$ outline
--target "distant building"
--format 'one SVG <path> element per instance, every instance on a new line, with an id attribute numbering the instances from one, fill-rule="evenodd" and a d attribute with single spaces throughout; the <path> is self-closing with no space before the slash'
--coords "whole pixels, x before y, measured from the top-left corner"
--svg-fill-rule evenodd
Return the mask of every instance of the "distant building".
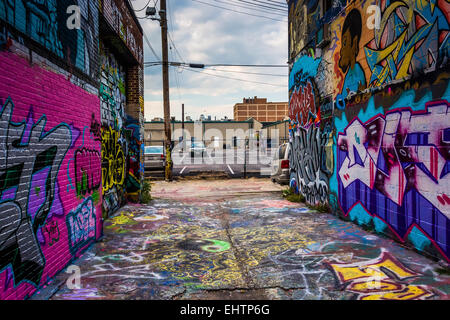
<path id="1" fill-rule="evenodd" d="M 253 98 L 244 98 L 242 103 L 238 103 L 234 105 L 234 121 L 244 121 L 251 117 L 260 122 L 271 122 L 282 121 L 288 114 L 288 102 L 267 102 L 267 98 L 257 98 L 256 96 Z"/>
<path id="2" fill-rule="evenodd" d="M 213 142 L 219 146 L 226 145 L 226 147 L 237 147 L 241 146 L 246 138 L 255 139 L 261 131 L 263 125 L 254 119 L 250 119 L 243 121 L 233 121 L 229 120 L 225 121 L 184 121 L 185 135 L 185 141 L 203 141 L 208 145 Z M 164 121 L 152 121 L 144 123 L 145 129 L 145 145 L 163 145 L 164 141 Z M 182 122 L 177 120 L 171 122 L 172 141 L 176 143 L 181 142 L 183 138 Z M 230 135 L 230 130 L 233 133 Z"/>

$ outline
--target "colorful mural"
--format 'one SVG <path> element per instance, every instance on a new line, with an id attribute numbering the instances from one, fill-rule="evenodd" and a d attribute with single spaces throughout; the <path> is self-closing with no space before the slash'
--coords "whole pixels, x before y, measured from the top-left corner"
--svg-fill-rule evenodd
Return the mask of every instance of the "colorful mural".
<path id="1" fill-rule="evenodd" d="M 296 57 L 291 57 L 290 90 L 291 144 L 293 148 L 291 160 L 291 186 L 306 197 L 307 202 L 328 204 L 333 212 L 366 227 L 389 235 L 423 252 L 448 261 L 450 256 L 450 202 L 448 173 L 450 168 L 449 113 L 450 90 L 448 70 L 450 5 L 448 1 L 356 1 L 343 6 L 335 3 L 327 10 L 318 12 L 314 7 L 315 1 L 299 1 L 291 0 L 290 25 L 302 24 L 297 12 L 302 6 L 305 17 L 319 16 L 319 26 L 307 26 L 307 37 L 299 37 L 290 30 L 291 49 Z M 314 182 L 316 191 L 320 196 L 310 196 L 310 189 L 304 181 Z M 308 30 L 321 30 L 328 30 L 328 35 L 311 34 Z M 333 116 L 328 120 L 324 119 L 322 109 Z M 322 39 L 328 37 L 329 42 L 324 46 Z M 315 144 L 311 144 L 311 137 L 318 139 Z"/>
<path id="2" fill-rule="evenodd" d="M 29 62 L 11 53 L 0 52 L 0 66 L 10 81 L 0 81 L 0 143 L 2 151 L 0 158 L 0 299 L 22 299 L 30 296 L 40 287 L 75 258 L 102 233 L 100 179 L 100 143 L 89 130 L 92 120 L 100 121 L 100 105 L 99 98 L 70 83 L 66 78 L 36 66 L 30 66 Z M 6 67 L 14 64 L 14 70 Z M 27 89 L 26 93 L 21 89 L 24 85 Z M 60 92 L 65 92 L 63 100 Z"/>
<path id="3" fill-rule="evenodd" d="M 99 26 L 98 25 L 98 3 L 94 1 L 60 0 L 49 0 L 45 1 L 31 0 L 0 0 L 0 19 L 5 21 L 10 25 L 40 44 L 53 53 L 71 65 L 79 69 L 89 76 L 93 78 L 97 76 L 98 56 L 98 47 L 97 43 Z M 80 9 L 80 28 L 69 29 L 67 26 L 67 21 L 72 14 L 67 13 L 67 8 L 72 5 L 77 5 Z"/>
<path id="4" fill-rule="evenodd" d="M 104 210 L 108 215 L 116 210 L 127 198 L 135 201 L 139 200 L 140 185 L 144 170 L 140 159 L 143 159 L 143 144 L 141 140 L 141 127 L 139 121 L 124 113 L 127 106 L 126 69 L 102 42 L 100 42 L 101 64 L 101 77 L 100 92 L 102 119 L 101 130 L 102 152 L 102 166 Z"/>

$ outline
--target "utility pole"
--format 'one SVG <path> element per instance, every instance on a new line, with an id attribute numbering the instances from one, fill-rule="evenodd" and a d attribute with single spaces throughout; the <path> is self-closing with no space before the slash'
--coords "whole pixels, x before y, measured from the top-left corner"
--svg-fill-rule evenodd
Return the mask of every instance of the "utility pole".
<path id="1" fill-rule="evenodd" d="M 185 122 L 184 124 L 185 119 L 184 106 L 184 102 L 182 105 L 182 152 L 184 152 L 185 144 Z"/>
<path id="2" fill-rule="evenodd" d="M 160 23 L 161 27 L 162 49 L 162 57 L 163 89 L 164 111 L 165 139 L 166 157 L 165 180 L 168 181 L 172 181 L 172 158 L 171 154 L 172 150 L 171 134 L 170 121 L 169 78 L 169 69 L 168 58 L 167 17 L 167 9 L 166 0 L 160 0 Z"/>

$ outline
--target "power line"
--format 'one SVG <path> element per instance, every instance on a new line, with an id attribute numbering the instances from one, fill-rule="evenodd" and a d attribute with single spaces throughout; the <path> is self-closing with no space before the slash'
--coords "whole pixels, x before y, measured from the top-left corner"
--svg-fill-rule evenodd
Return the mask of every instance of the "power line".
<path id="1" fill-rule="evenodd" d="M 192 1 L 204 4 L 210 6 L 226 10 L 234 12 L 251 16 L 263 18 L 271 20 L 283 22 L 287 22 L 287 20 L 282 20 L 269 17 L 266 16 L 256 15 L 240 11 L 234 10 L 227 8 L 215 5 L 201 1 L 197 0 L 192 0 Z"/>
<path id="2" fill-rule="evenodd" d="M 150 4 L 151 0 L 148 0 L 147 4 L 141 9 L 134 9 L 134 8 L 132 9 L 136 12 L 139 12 L 145 10 L 148 6 Z"/>
<path id="3" fill-rule="evenodd" d="M 282 11 L 287 13 L 287 11 L 288 11 L 286 7 L 282 7 L 269 4 L 270 5 L 265 4 L 261 4 L 261 2 L 257 1 L 252 2 L 244 0 L 236 0 L 239 2 L 248 4 L 256 7 L 269 9 Z M 255 2 L 257 3 L 254 3 Z"/>
<path id="4" fill-rule="evenodd" d="M 259 9 L 261 8 L 255 9 L 257 8 L 247 5 L 243 5 L 242 3 L 238 2 L 240 4 L 234 4 L 237 1 L 233 1 L 227 0 L 229 1 L 216 0 L 212 0 L 217 2 L 226 4 L 231 5 L 229 2 L 232 2 L 234 5 L 234 6 L 246 9 L 248 9 L 263 13 L 268 14 L 280 16 L 285 17 L 287 16 L 287 11 L 283 14 L 277 12 L 277 13 L 272 12 L 267 9 Z"/>
<path id="5" fill-rule="evenodd" d="M 144 31 L 143 36 L 146 42 L 153 54 L 157 59 L 159 62 L 161 59 L 156 53 L 150 42 L 147 37 Z"/>
<path id="6" fill-rule="evenodd" d="M 262 3 L 266 2 L 271 3 L 276 5 L 288 7 L 288 4 L 286 2 L 282 2 L 270 0 L 264 0 L 262 1 L 258 0 L 254 0 L 252 1 L 258 2 L 262 2 Z"/>
<path id="7" fill-rule="evenodd" d="M 264 64 L 259 65 L 253 64 L 254 65 L 248 64 L 205 64 L 205 67 L 212 67 L 216 66 L 227 67 L 253 67 L 272 68 L 284 68 L 289 66 L 287 65 L 268 65 L 270 64 L 262 65 Z"/>
<path id="8" fill-rule="evenodd" d="M 244 74 L 257 75 L 270 76 L 283 77 L 287 77 L 287 75 L 277 74 L 260 73 L 248 72 L 232 70 L 222 70 L 213 68 L 209 68 L 206 70 L 212 70 L 220 72 L 237 73 Z"/>
<path id="9" fill-rule="evenodd" d="M 279 85 L 271 83 L 262 82 L 256 81 L 247 80 L 243 79 L 235 78 L 224 76 L 208 73 L 203 71 L 199 71 L 183 67 L 180 67 L 188 71 L 195 72 L 202 74 L 208 75 L 216 77 L 221 78 L 238 81 L 252 83 L 267 85 L 286 88 L 287 87 L 287 83 L 286 85 Z"/>
<path id="10" fill-rule="evenodd" d="M 196 64 L 192 63 L 176 62 L 170 62 L 169 60 L 168 64 L 171 66 L 188 67 L 192 68 L 196 68 L 219 67 L 243 67 L 266 68 L 286 68 L 289 66 L 287 65 L 281 65 L 259 64 Z M 153 61 L 149 62 L 144 62 L 145 67 L 160 65 L 162 64 L 162 61 Z"/>

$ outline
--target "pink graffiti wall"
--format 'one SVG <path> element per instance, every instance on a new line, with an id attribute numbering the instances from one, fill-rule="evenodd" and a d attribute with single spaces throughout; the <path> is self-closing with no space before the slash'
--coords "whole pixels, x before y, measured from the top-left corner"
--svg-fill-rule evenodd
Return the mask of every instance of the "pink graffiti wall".
<path id="1" fill-rule="evenodd" d="M 0 156 L 0 219 L 2 226 L 0 233 L 0 299 L 23 299 L 32 295 L 64 268 L 96 239 L 102 234 L 101 193 L 100 101 L 97 95 L 92 94 L 73 84 L 65 77 L 45 69 L 11 53 L 1 51 L 0 56 Z"/>

